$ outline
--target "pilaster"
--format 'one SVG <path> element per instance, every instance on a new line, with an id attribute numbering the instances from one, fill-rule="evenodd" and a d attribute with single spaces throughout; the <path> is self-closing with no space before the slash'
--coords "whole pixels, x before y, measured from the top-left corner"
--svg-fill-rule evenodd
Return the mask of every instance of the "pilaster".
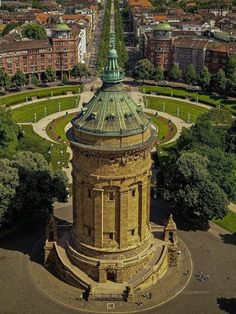
<path id="1" fill-rule="evenodd" d="M 147 204 L 148 206 L 147 199 L 147 182 L 143 183 L 139 183 L 139 230 L 140 240 L 143 241 L 145 237 L 146 226 L 147 218 Z"/>
<path id="2" fill-rule="evenodd" d="M 104 190 L 102 189 L 95 188 L 93 189 L 94 209 L 94 220 L 95 218 L 94 224 L 95 228 L 94 233 L 94 245 L 97 247 L 102 248 L 103 246 L 103 212 L 104 194 L 103 196 Z"/>
<path id="3" fill-rule="evenodd" d="M 128 195 L 129 191 L 128 189 L 126 190 L 120 190 L 120 230 L 119 241 L 120 249 L 126 248 L 126 247 L 128 244 L 128 232 L 127 228 L 128 222 Z"/>

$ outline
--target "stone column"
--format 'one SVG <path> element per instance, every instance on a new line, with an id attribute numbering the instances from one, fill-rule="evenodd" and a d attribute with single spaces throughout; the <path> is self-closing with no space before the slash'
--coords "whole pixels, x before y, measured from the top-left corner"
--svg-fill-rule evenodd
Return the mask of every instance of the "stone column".
<path id="1" fill-rule="evenodd" d="M 73 204 L 74 207 L 73 212 L 73 219 L 76 219 L 76 222 L 74 222 L 74 226 L 76 226 L 76 235 L 78 235 L 81 240 L 84 235 L 84 192 L 84 183 L 80 181 L 76 180 L 75 183 L 75 194 L 73 197 L 75 200 Z M 76 199 L 75 197 L 76 194 Z"/>
<path id="2" fill-rule="evenodd" d="M 128 244 L 128 202 L 128 196 L 129 190 L 120 190 L 120 226 L 119 243 L 120 249 L 126 248 Z"/>
<path id="3" fill-rule="evenodd" d="M 145 237 L 146 226 L 147 216 L 147 204 L 148 206 L 147 199 L 147 182 L 143 182 L 139 183 L 139 229 L 140 241 L 143 241 Z"/>
<path id="4" fill-rule="evenodd" d="M 94 225 L 94 229 L 95 227 L 94 234 L 94 245 L 97 247 L 102 248 L 103 246 L 103 207 L 104 199 L 103 195 L 104 189 L 95 188 L 93 189 L 94 209 L 94 220 L 95 218 Z"/>
<path id="5" fill-rule="evenodd" d="M 146 213 L 147 216 L 146 221 L 148 229 L 150 230 L 150 209 L 151 193 L 151 181 L 150 183 L 151 178 L 149 175 L 147 185 L 147 198 Z"/>

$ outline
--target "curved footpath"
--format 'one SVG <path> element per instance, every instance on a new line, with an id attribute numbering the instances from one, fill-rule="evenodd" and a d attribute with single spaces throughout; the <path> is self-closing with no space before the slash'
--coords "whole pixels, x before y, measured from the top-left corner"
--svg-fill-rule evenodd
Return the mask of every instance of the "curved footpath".
<path id="1" fill-rule="evenodd" d="M 54 113 L 42 119 L 35 123 L 18 123 L 24 125 L 32 125 L 34 132 L 43 138 L 49 141 L 56 143 L 58 143 L 48 136 L 46 130 L 47 125 L 54 119 L 56 119 L 68 113 L 68 114 L 75 113 L 81 109 L 83 103 L 87 103 L 91 100 L 94 95 L 94 93 L 90 91 L 86 90 L 80 94 L 80 100 L 77 108 L 70 109 Z M 172 143 L 178 139 L 181 134 L 183 128 L 190 128 L 192 124 L 186 123 L 181 119 L 164 112 L 159 111 L 158 115 L 167 119 L 170 119 L 176 126 L 177 131 L 174 137 L 165 143 L 166 144 Z M 48 98 L 45 98 L 34 100 L 11 106 L 10 108 L 13 110 L 17 108 L 42 101 L 46 99 L 58 99 L 70 97 L 67 93 L 67 95 L 56 96 Z M 147 94 L 135 91 L 131 91 L 130 94 L 133 100 L 138 104 L 142 105 L 142 107 L 145 107 L 144 102 L 144 98 Z M 172 98 L 167 96 L 152 95 L 152 97 L 156 97 L 168 99 L 174 99 L 195 105 L 197 104 L 187 100 L 180 100 L 176 98 Z M 71 164 L 69 164 L 69 168 L 64 168 L 64 170 L 67 174 L 70 183 L 72 182 L 71 173 Z M 157 111 L 145 108 L 144 111 L 155 115 Z M 208 109 L 212 107 L 199 103 L 198 105 Z M 67 151 L 72 157 L 72 153 L 70 147 L 67 147 Z M 65 131 L 69 128 L 67 124 Z"/>

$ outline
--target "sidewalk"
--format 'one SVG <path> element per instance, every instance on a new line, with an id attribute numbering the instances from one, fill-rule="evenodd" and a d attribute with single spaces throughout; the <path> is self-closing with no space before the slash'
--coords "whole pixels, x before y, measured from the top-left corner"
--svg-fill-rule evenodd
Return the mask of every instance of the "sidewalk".
<path id="1" fill-rule="evenodd" d="M 9 108 L 13 110 L 18 108 L 32 104 L 34 104 L 42 101 L 49 100 L 65 98 L 73 97 L 78 96 L 79 96 L 83 93 L 79 94 L 81 93 L 77 94 L 71 94 L 61 95 L 50 97 L 52 96 L 48 97 L 47 97 L 36 99 L 29 101 L 14 105 L 10 106 Z"/>
<path id="2" fill-rule="evenodd" d="M 162 95 L 155 95 L 143 93 L 141 92 L 131 91 L 130 93 L 132 98 L 133 96 L 136 99 L 137 103 L 140 103 L 140 98 L 142 98 L 146 96 L 149 97 L 163 98 L 166 99 L 174 100 L 186 103 L 193 105 L 202 107 L 210 110 L 211 109 L 214 107 L 198 102 L 193 102 L 189 100 L 175 97 L 168 96 Z M 143 103 L 143 100 L 142 101 Z"/>

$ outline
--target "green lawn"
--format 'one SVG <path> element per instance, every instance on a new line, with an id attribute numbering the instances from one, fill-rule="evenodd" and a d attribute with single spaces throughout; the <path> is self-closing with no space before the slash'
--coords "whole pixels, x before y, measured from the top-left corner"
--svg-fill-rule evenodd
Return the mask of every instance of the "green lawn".
<path id="1" fill-rule="evenodd" d="M 69 123 L 76 114 L 76 113 L 72 114 L 67 115 L 69 116 L 64 116 L 57 119 L 56 119 L 54 123 L 50 122 L 50 123 L 46 128 L 46 129 L 48 136 L 55 140 L 57 140 L 59 135 L 61 138 L 61 140 L 66 141 L 67 141 L 67 138 L 64 130 L 65 130 L 66 125 Z M 51 131 L 48 130 L 52 129 L 51 130 Z"/>
<path id="2" fill-rule="evenodd" d="M 171 96 L 180 98 L 184 99 L 187 97 L 191 100 L 195 102 L 197 101 L 211 106 L 216 107 L 220 105 L 226 109 L 230 109 L 233 114 L 236 114 L 236 99 L 223 99 L 219 97 L 211 95 L 207 95 L 199 92 L 199 93 L 195 92 L 187 91 L 183 89 L 169 88 L 171 87 L 155 86 L 143 85 L 140 90 L 144 93 L 149 93 L 153 92 L 159 95 Z"/>
<path id="3" fill-rule="evenodd" d="M 208 109 L 201 107 L 197 105 L 190 104 L 180 101 L 168 99 L 152 97 L 150 96 L 146 96 L 146 100 L 147 108 L 163 112 L 164 108 L 164 112 L 168 113 L 174 116 L 178 116 L 178 111 L 179 113 L 179 118 L 185 121 L 186 122 L 195 122 L 198 117 L 202 114 L 208 111 Z"/>
<path id="4" fill-rule="evenodd" d="M 27 105 L 14 109 L 12 109 L 12 116 L 15 122 L 20 123 L 35 122 L 35 113 L 36 115 L 36 121 L 38 121 L 43 118 L 45 117 L 45 112 L 47 116 L 59 111 L 59 102 L 60 104 L 60 111 L 75 108 L 77 102 L 78 104 L 79 100 L 77 96 L 71 96 L 69 97 L 58 99 L 54 99 L 42 101 L 35 103 Z M 46 112 L 45 110 L 46 107 Z"/>
<path id="5" fill-rule="evenodd" d="M 236 231 L 236 213 L 229 211 L 229 213 L 222 219 L 217 219 L 213 220 L 215 223 L 227 230 L 231 232 L 231 233 L 235 233 Z"/>
<path id="6" fill-rule="evenodd" d="M 69 155 L 70 154 L 66 153 L 67 146 L 63 143 L 58 143 L 60 144 L 53 143 L 44 139 L 34 132 L 32 126 L 28 125 L 25 125 L 20 128 L 23 132 L 23 137 L 19 139 L 19 145 L 18 149 L 22 151 L 29 151 L 41 153 L 45 157 L 48 162 L 52 164 L 53 169 L 60 169 L 68 164 L 69 159 Z"/>
<path id="7" fill-rule="evenodd" d="M 32 97 L 43 98 L 50 96 L 56 96 L 63 95 L 70 92 L 74 94 L 75 94 L 79 93 L 83 91 L 83 86 L 75 85 L 71 86 L 68 86 L 52 87 L 41 89 L 37 89 L 29 91 L 25 91 L 7 95 L 0 97 L 0 106 L 5 104 L 9 106 L 25 102 L 27 96 L 28 100 L 32 100 Z"/>
<path id="8" fill-rule="evenodd" d="M 149 114 L 147 115 L 151 117 L 153 123 L 158 127 L 158 134 L 157 138 L 160 142 L 162 144 L 174 137 L 177 131 L 176 127 L 173 123 L 171 126 L 173 126 L 173 130 L 171 132 L 169 127 L 168 120 L 166 119 L 161 117 L 157 117 L 153 115 Z M 164 136 L 164 140 L 163 138 Z"/>

